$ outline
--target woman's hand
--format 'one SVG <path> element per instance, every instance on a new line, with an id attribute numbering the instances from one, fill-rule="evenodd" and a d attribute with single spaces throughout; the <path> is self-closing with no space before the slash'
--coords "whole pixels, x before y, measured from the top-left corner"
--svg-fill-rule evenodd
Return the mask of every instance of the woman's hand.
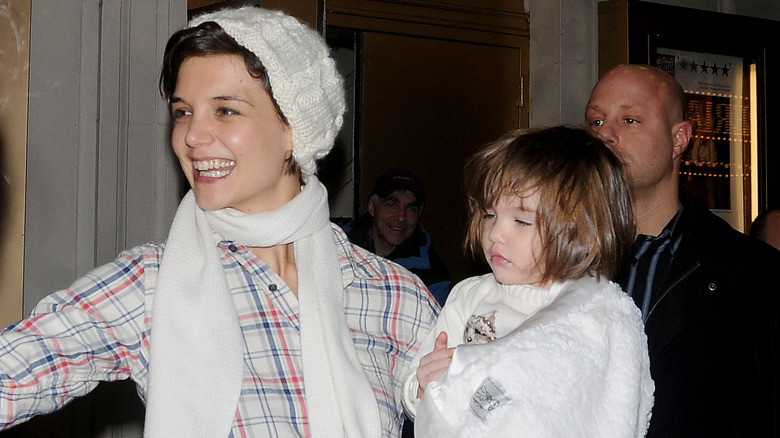
<path id="1" fill-rule="evenodd" d="M 421 399 L 427 384 L 438 379 L 448 367 L 452 359 L 455 348 L 447 348 L 447 332 L 441 332 L 437 337 L 435 341 L 434 350 L 430 353 L 424 356 L 421 360 L 417 371 L 417 375 L 419 386 L 417 397 Z"/>

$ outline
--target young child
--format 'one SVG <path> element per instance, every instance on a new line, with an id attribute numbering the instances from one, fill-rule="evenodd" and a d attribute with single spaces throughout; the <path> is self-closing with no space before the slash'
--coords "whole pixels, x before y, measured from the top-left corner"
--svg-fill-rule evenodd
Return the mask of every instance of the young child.
<path id="1" fill-rule="evenodd" d="M 551 436 L 615 437 L 644 436 L 649 422 L 654 387 L 650 374 L 646 339 L 639 310 L 621 288 L 610 281 L 634 238 L 634 221 L 627 179 L 617 158 L 600 142 L 579 128 L 559 127 L 511 133 L 475 153 L 465 165 L 465 183 L 470 218 L 465 247 L 472 255 L 483 254 L 493 273 L 466 279 L 454 287 L 434 329 L 424 341 L 413 362 L 419 368 L 405 380 L 404 404 L 408 417 L 414 420 L 417 437 Z"/>

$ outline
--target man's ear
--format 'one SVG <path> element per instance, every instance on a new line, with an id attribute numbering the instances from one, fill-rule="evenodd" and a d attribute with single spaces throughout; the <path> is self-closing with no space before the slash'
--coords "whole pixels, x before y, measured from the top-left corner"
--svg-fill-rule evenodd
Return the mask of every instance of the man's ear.
<path id="1" fill-rule="evenodd" d="M 368 210 L 369 214 L 373 217 L 374 216 L 375 208 L 375 203 L 373 200 L 369 200 L 368 205 Z"/>
<path id="2" fill-rule="evenodd" d="M 674 137 L 674 141 L 673 154 L 672 158 L 676 159 L 680 157 L 688 146 L 692 133 L 692 127 L 689 121 L 683 121 L 674 125 L 672 132 Z"/>

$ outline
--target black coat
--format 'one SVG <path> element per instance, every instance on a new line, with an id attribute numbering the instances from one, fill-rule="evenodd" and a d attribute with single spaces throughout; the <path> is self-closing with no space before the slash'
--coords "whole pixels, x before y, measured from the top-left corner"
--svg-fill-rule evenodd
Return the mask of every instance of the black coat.
<path id="1" fill-rule="evenodd" d="M 775 437 L 780 433 L 778 399 L 780 391 L 780 354 L 778 350 L 780 302 L 780 252 L 737 231 L 687 194 L 683 193 L 683 238 L 661 292 L 654 294 L 646 323 L 651 371 L 656 387 L 655 400 L 648 437 L 710 437 L 714 436 L 745 437 Z"/>

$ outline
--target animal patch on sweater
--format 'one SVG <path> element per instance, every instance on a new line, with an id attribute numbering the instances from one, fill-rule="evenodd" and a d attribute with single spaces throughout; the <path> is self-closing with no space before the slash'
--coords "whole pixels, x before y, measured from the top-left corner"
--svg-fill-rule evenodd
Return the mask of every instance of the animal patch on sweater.
<path id="1" fill-rule="evenodd" d="M 463 340 L 465 344 L 485 344 L 494 341 L 497 337 L 495 327 L 496 310 L 495 310 L 486 315 L 472 315 L 466 322 L 466 326 L 464 332 L 464 336 Z"/>

